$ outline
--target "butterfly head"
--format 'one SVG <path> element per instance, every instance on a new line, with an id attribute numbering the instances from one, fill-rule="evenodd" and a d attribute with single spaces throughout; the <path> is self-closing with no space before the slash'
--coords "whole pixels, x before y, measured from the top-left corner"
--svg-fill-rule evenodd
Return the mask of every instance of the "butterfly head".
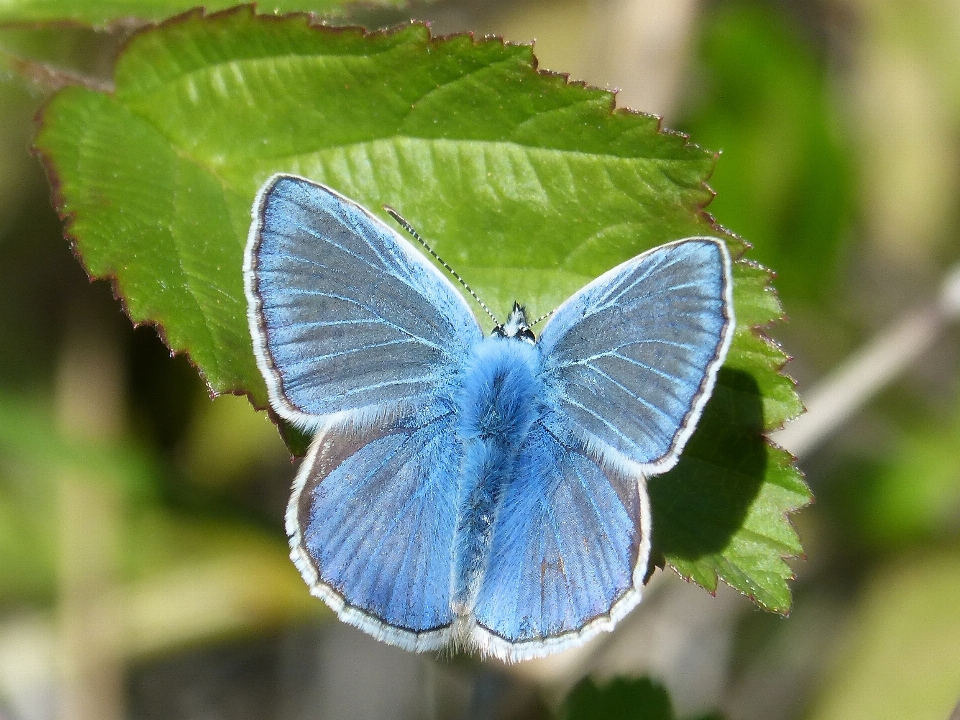
<path id="1" fill-rule="evenodd" d="M 534 333 L 530 328 L 527 320 L 524 307 L 515 302 L 512 310 L 506 322 L 502 324 L 498 324 L 492 331 L 492 336 L 504 338 L 513 338 L 529 344 L 535 344 L 536 340 Z"/>

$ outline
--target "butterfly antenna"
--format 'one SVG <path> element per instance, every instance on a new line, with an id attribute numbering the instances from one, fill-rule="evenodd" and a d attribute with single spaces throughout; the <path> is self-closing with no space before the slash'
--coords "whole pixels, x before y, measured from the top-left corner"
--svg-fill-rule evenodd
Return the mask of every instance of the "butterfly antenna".
<path id="1" fill-rule="evenodd" d="M 549 317 L 556 311 L 552 310 L 541 316 L 531 323 L 530 323 L 529 327 L 533 327 Z"/>
<path id="2" fill-rule="evenodd" d="M 498 326 L 500 326 L 500 322 L 473 290 L 453 268 L 452 268 L 433 250 L 419 234 L 399 213 L 390 206 L 384 205 L 383 208 L 403 229 L 413 237 L 429 252 L 431 256 L 449 272 L 466 290 L 494 322 Z"/>

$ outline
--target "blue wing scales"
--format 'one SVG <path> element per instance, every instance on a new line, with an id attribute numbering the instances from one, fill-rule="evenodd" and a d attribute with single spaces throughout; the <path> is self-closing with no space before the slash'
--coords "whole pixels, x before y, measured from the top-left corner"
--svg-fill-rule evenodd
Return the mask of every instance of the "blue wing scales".
<path id="1" fill-rule="evenodd" d="M 400 419 L 379 429 L 352 432 L 342 429 L 323 431 L 314 442 L 299 471 L 287 513 L 287 531 L 291 538 L 292 557 L 314 593 L 327 601 L 343 620 L 406 649 L 425 650 L 444 646 L 452 636 L 450 604 L 451 555 L 456 519 L 456 482 L 452 481 L 460 467 L 460 447 L 454 436 L 452 415 L 439 406 L 412 420 Z"/>
<path id="2" fill-rule="evenodd" d="M 267 383 L 272 405 L 281 416 L 304 427 L 320 425 L 320 417 L 346 411 L 376 408 L 382 411 L 421 396 L 432 396 L 458 371 L 472 344 L 481 339 L 481 330 L 461 295 L 422 255 L 366 209 L 323 186 L 300 177 L 279 174 L 265 183 L 255 202 L 244 267 L 249 321 L 258 363 Z"/>
<path id="3" fill-rule="evenodd" d="M 581 643 L 602 630 L 608 630 L 640 600 L 640 589 L 650 553 L 650 522 L 649 505 L 643 478 L 623 476 L 613 469 L 602 469 L 584 450 L 564 419 L 547 417 L 534 425 L 519 455 L 515 480 L 507 487 L 494 526 L 488 566 L 475 605 L 474 641 L 479 647 L 507 660 L 518 660 L 546 655 Z M 550 428 L 565 428 L 565 438 Z"/>
<path id="4" fill-rule="evenodd" d="M 562 305 L 547 324 L 539 341 L 544 367 L 542 377 L 558 410 L 567 415 L 590 450 L 616 463 L 625 460 L 647 474 L 661 473 L 672 467 L 697 423 L 731 341 L 734 328 L 730 260 L 725 245 L 719 239 L 705 237 L 682 240 L 653 249 L 626 262 L 593 281 Z"/>

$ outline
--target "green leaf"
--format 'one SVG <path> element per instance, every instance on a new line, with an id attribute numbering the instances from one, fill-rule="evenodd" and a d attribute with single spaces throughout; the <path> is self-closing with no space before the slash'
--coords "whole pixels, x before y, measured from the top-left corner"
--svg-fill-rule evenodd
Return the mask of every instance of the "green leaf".
<path id="1" fill-rule="evenodd" d="M 382 34 L 311 26 L 303 17 L 261 18 L 246 8 L 213 17 L 187 16 L 135 36 L 116 66 L 114 94 L 73 87 L 61 91 L 45 109 L 36 145 L 45 160 L 68 232 L 91 277 L 111 278 L 133 321 L 157 324 L 172 351 L 189 354 L 213 392 L 246 392 L 257 407 L 266 407 L 266 389 L 255 365 L 245 314 L 241 267 L 253 196 L 263 181 L 277 171 L 293 172 L 330 185 L 389 220 L 381 208 L 385 202 L 401 212 L 502 317 L 517 298 L 537 316 L 553 308 L 589 280 L 637 253 L 670 240 L 699 234 L 722 235 L 736 257 L 745 244 L 714 225 L 701 208 L 712 198 L 705 182 L 716 156 L 662 130 L 654 117 L 614 109 L 611 93 L 568 83 L 564 76 L 539 73 L 530 48 L 464 36 L 436 40 L 419 24 Z M 735 268 L 735 306 L 740 323 L 713 401 L 677 469 L 651 481 L 656 547 L 679 572 L 713 589 L 718 575 L 771 609 L 785 610 L 789 603 L 784 556 L 801 552 L 785 514 L 805 504 L 809 496 L 786 454 L 769 448 L 760 435 L 801 410 L 791 382 L 780 374 L 784 353 L 751 329 L 777 320 L 781 313 L 766 270 L 741 261 Z"/>
<path id="2" fill-rule="evenodd" d="M 665 688 L 648 678 L 626 678 L 618 677 L 603 685 L 598 684 L 591 678 L 586 678 L 579 682 L 567 698 L 559 715 L 562 720 L 676 720 L 669 694 Z M 718 713 L 700 717 L 696 720 L 724 720 Z"/>
<path id="3" fill-rule="evenodd" d="M 131 20 L 148 21 L 157 21 L 186 12 L 198 6 L 197 0 L 79 0 L 11 0 L 0 4 L 0 23 L 44 23 L 69 21 L 100 27 Z M 362 2 L 366 5 L 374 5 L 398 7 L 406 4 L 405 0 L 274 0 L 256 3 L 258 10 L 263 13 L 309 12 L 324 16 L 342 15 L 349 6 Z M 231 0 L 215 0 L 202 3 L 205 11 L 211 13 L 234 7 L 238 3 Z"/>
<path id="4" fill-rule="evenodd" d="M 602 686 L 598 684 L 590 678 L 585 678 L 573 689 L 565 702 L 560 717 L 564 720 L 676 720 L 669 695 L 666 689 L 647 678 L 633 679 L 617 678 Z"/>

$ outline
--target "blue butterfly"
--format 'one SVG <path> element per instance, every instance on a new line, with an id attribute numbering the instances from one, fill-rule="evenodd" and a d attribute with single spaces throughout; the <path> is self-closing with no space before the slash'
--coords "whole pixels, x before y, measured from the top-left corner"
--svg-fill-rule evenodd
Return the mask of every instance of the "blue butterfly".
<path id="1" fill-rule="evenodd" d="M 295 175 L 279 174 L 267 180 L 256 199 L 243 268 L 255 355 L 276 414 L 315 436 L 296 477 L 286 516 L 292 558 L 311 589 L 345 621 L 386 642 L 417 652 L 455 646 L 513 661 L 542 656 L 579 644 L 614 625 L 639 602 L 650 555 L 651 517 L 645 479 L 673 467 L 702 414 L 733 336 L 731 262 L 723 241 L 708 237 L 689 238 L 658 247 L 617 266 L 580 290 L 556 310 L 537 342 L 520 305 L 486 338 L 462 295 L 414 246 L 361 206 L 326 187 Z"/>

